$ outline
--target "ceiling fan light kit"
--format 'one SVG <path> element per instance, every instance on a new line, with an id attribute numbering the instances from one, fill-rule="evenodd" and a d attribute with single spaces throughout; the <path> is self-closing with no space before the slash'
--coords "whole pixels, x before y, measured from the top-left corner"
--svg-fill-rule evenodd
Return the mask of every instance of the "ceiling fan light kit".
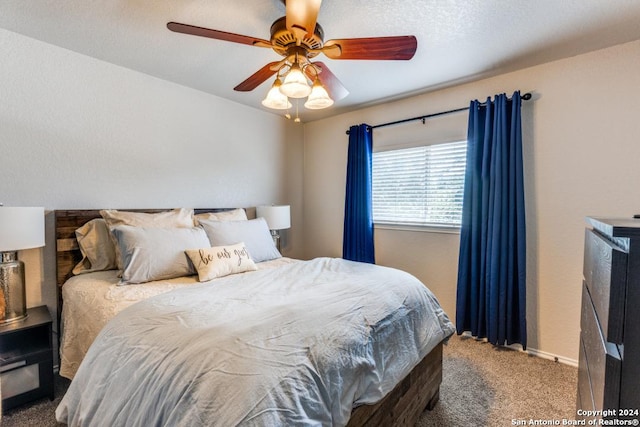
<path id="1" fill-rule="evenodd" d="M 284 58 L 278 62 L 273 62 L 266 65 L 235 87 L 235 91 L 251 91 L 277 73 L 276 79 L 262 103 L 265 107 L 275 109 L 291 109 L 291 103 L 288 98 L 297 99 L 308 97 L 304 105 L 307 109 L 320 109 L 330 107 L 335 102 L 348 95 L 348 91 L 323 62 L 313 63 L 309 60 L 322 53 L 329 58 L 335 60 L 408 60 L 412 58 L 417 48 L 417 39 L 413 36 L 401 36 L 337 39 L 324 41 L 324 32 L 317 19 L 322 0 L 281 0 L 285 3 L 286 15 L 276 20 L 272 25 L 270 30 L 271 36 L 268 40 L 174 22 L 170 22 L 166 25 L 171 31 L 265 48 L 270 48 Z M 282 75 L 285 81 L 279 80 Z"/>
<path id="2" fill-rule="evenodd" d="M 303 105 L 308 109 L 323 109 L 331 106 L 334 102 L 318 78 L 318 69 L 309 61 L 305 67 L 313 67 L 316 76 L 313 85 L 309 86 L 307 78 L 296 61 L 294 62 L 285 76 L 284 84 L 278 76 L 262 103 L 262 105 L 268 108 L 280 110 L 288 109 L 292 107 L 289 97 L 295 100 L 307 97 L 307 101 Z"/>

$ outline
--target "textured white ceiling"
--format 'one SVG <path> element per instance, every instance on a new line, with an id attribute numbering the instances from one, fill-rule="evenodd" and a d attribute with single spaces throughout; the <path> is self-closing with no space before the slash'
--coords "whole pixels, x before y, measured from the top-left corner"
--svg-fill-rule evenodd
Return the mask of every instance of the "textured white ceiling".
<path id="1" fill-rule="evenodd" d="M 497 74 L 634 40 L 640 39 L 640 0 L 417 0 L 324 0 L 318 19 L 325 32 L 325 39 L 399 35 L 416 35 L 418 42 L 417 53 L 411 61 L 339 61 L 320 56 L 349 91 L 349 95 L 327 110 L 307 111 L 301 105 L 300 114 L 303 121 L 313 120 L 380 102 Z M 236 92 L 232 88 L 265 64 L 280 59 L 276 53 L 267 49 L 175 33 L 166 29 L 166 22 L 173 21 L 267 39 L 271 23 L 285 13 L 281 0 L 0 0 L 0 27 L 83 54 L 267 111 L 260 104 L 271 84 L 271 79 L 250 93 Z"/>

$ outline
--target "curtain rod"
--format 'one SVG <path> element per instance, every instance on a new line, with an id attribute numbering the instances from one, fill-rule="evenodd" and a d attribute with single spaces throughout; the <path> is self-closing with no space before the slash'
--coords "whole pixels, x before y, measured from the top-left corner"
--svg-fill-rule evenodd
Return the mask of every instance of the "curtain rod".
<path id="1" fill-rule="evenodd" d="M 391 122 L 370 126 L 367 128 L 370 130 L 377 128 L 389 126 L 417 120 L 422 120 L 423 124 L 425 123 L 425 119 L 458 112 L 464 111 L 469 109 L 469 107 L 464 107 L 451 110 L 410 118 Z M 531 93 L 526 93 L 521 96 L 521 100 L 529 100 L 533 97 Z M 347 136 L 349 133 L 349 129 L 346 132 Z M 482 106 L 486 103 L 481 103 Z"/>

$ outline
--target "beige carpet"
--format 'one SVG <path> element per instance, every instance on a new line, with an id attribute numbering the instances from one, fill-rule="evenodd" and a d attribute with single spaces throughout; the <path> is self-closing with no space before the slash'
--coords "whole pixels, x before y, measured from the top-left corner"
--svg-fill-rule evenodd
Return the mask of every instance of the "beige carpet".
<path id="1" fill-rule="evenodd" d="M 418 427 L 435 426 L 506 426 L 517 425 L 513 420 L 526 420 L 526 426 L 532 420 L 552 420 L 575 419 L 575 411 L 577 380 L 577 368 L 528 355 L 525 353 L 499 347 L 468 337 L 453 336 L 444 348 L 443 382 L 440 392 L 440 401 L 433 411 L 425 411 L 418 423 Z"/>
<path id="2" fill-rule="evenodd" d="M 508 426 L 515 425 L 512 420 L 523 420 L 538 419 L 550 420 L 575 419 L 575 409 L 577 369 L 547 360 L 529 356 L 524 353 L 500 348 L 469 338 L 453 336 L 444 349 L 444 377 L 440 393 L 440 401 L 434 410 L 425 412 L 416 427 L 436 426 L 440 427 L 473 426 Z M 52 402 L 46 399 L 6 412 L 2 419 L 2 427 L 33 427 L 56 426 L 54 411 L 69 382 L 58 377 L 56 381 L 56 399 Z"/>

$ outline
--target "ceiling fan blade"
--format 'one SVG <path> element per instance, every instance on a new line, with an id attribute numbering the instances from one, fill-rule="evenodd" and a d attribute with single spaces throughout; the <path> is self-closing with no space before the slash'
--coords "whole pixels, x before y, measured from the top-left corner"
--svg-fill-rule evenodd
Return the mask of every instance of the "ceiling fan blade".
<path id="1" fill-rule="evenodd" d="M 417 48 L 417 39 L 413 36 L 392 36 L 390 37 L 356 38 L 346 39 L 336 39 L 327 41 L 324 45 L 322 49 L 326 56 L 332 59 L 371 60 L 408 60 L 413 57 Z"/>
<path id="2" fill-rule="evenodd" d="M 313 81 L 317 75 L 313 68 L 318 67 L 320 71 L 317 76 L 320 81 L 334 101 L 337 101 L 345 97 L 349 94 L 348 90 L 344 87 L 340 81 L 329 69 L 323 62 L 317 61 L 319 62 L 313 62 L 313 65 L 305 67 L 305 73 L 309 79 Z"/>
<path id="3" fill-rule="evenodd" d="M 267 64 L 260 69 L 248 78 L 239 84 L 233 89 L 236 91 L 251 91 L 257 87 L 276 73 L 278 69 L 277 65 L 283 61 L 275 61 Z"/>
<path id="4" fill-rule="evenodd" d="M 298 43 L 303 40 L 307 36 L 312 37 L 315 30 L 317 19 L 321 4 L 321 0 L 285 0 L 286 12 L 286 28 L 294 34 Z"/>
<path id="5" fill-rule="evenodd" d="M 167 23 L 167 28 L 171 31 L 190 35 L 194 35 L 204 37 L 226 41 L 243 44 L 262 47 L 271 47 L 271 42 L 261 39 L 217 30 L 200 27 L 174 22 Z"/>

